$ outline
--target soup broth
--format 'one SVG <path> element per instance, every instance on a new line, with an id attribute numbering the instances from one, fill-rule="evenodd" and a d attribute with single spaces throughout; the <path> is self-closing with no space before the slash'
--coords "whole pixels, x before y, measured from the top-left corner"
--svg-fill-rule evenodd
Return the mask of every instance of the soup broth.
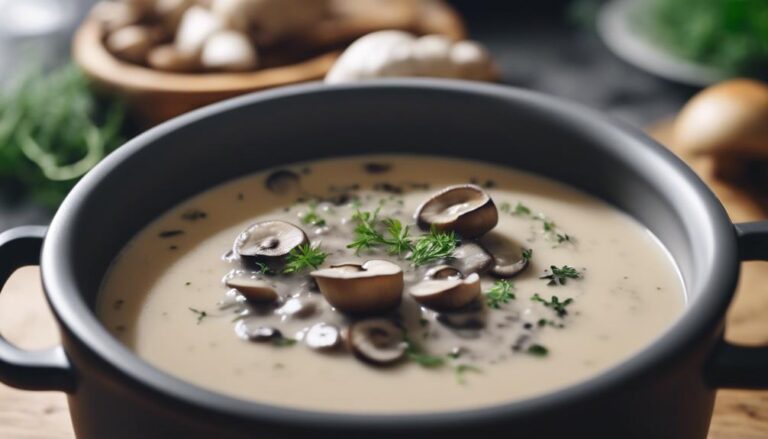
<path id="1" fill-rule="evenodd" d="M 323 411 L 366 413 L 434 412 L 487 406 L 543 394 L 595 376 L 649 345 L 682 313 L 686 294 L 675 264 L 658 240 L 640 223 L 602 201 L 548 179 L 484 163 L 425 156 L 384 155 L 343 158 L 303 163 L 253 174 L 215 187 L 174 207 L 137 234 L 116 259 L 104 279 L 97 312 L 108 329 L 139 356 L 160 369 L 202 387 L 240 398 L 275 405 Z M 277 220 L 308 240 L 279 258 L 248 255 L 278 245 L 266 238 L 250 249 L 247 243 L 260 233 L 251 224 Z M 472 222 L 481 209 L 485 218 L 498 217 L 490 232 Z M 376 306 L 353 295 L 375 295 Z M 350 305 L 331 298 L 334 287 Z M 445 216 L 460 218 L 447 226 L 439 221 Z M 371 260 L 384 260 L 380 265 L 356 266 Z M 382 292 L 396 287 L 403 279 L 397 295 Z M 447 196 L 441 189 L 462 184 Z M 280 246 L 289 241 L 286 235 L 280 235 Z M 467 227 L 456 225 L 467 218 Z"/>

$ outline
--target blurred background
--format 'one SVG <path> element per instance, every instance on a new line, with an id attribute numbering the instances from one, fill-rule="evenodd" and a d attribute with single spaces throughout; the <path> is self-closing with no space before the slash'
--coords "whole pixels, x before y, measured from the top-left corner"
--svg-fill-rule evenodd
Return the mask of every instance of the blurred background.
<path id="1" fill-rule="evenodd" d="M 768 57 L 768 2 L 761 0 L 543 0 L 531 3 L 500 0 L 452 0 L 432 11 L 438 0 L 361 0 L 354 6 L 344 6 L 350 26 L 335 24 L 314 32 L 285 38 L 265 33 L 269 26 L 258 22 L 259 33 L 249 33 L 250 42 L 258 53 L 258 63 L 208 67 L 198 58 L 197 65 L 170 49 L 179 49 L 184 18 L 161 9 L 200 7 L 215 12 L 217 0 L 129 0 L 113 2 L 129 4 L 135 16 L 126 18 L 125 10 L 98 8 L 89 16 L 96 0 L 0 0 L 0 178 L 0 223 L 4 229 L 20 224 L 46 223 L 65 194 L 81 176 L 111 150 L 153 124 L 206 102 L 189 102 L 189 96 L 157 97 L 125 90 L 184 78 L 221 75 L 224 90 L 237 72 L 296 66 L 306 70 L 307 80 L 319 80 L 332 64 L 327 57 L 309 67 L 301 63 L 331 52 L 339 52 L 362 34 L 381 29 L 400 28 L 419 33 L 440 33 L 455 39 L 472 38 L 486 50 L 495 70 L 494 81 L 545 92 L 592 106 L 641 129 L 674 116 L 692 96 L 707 86 L 735 76 L 760 77 Z M 283 3 L 283 13 L 261 11 L 278 28 L 289 29 L 285 15 L 301 15 L 287 10 L 304 8 L 301 1 Z M 406 3 L 431 5 L 408 22 L 397 23 Z M 210 102 L 250 90 L 237 89 L 217 93 Z M 272 87 L 254 76 L 253 90 Z M 190 25 L 191 29 L 208 27 L 204 17 Z M 447 9 L 456 14 L 453 21 L 439 18 Z M 166 76 L 145 76 L 143 72 L 155 70 Z"/>

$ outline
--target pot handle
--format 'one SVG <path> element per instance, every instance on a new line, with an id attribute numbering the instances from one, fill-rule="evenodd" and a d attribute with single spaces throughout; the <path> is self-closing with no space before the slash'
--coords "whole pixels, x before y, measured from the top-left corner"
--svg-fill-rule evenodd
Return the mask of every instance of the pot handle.
<path id="1" fill-rule="evenodd" d="M 25 351 L 13 345 L 0 335 L 0 381 L 10 386 L 27 390 L 45 390 L 72 391 L 74 387 L 74 371 L 62 347 L 58 346 L 46 350 L 34 351 Z M 39 265 L 41 248 L 47 228 L 43 226 L 22 226 L 0 233 L 0 286 L 4 284 L 16 269 L 26 266 Z"/>
<path id="2" fill-rule="evenodd" d="M 712 377 L 717 386 L 727 388 L 762 389 L 768 389 L 768 347 L 756 347 L 736 345 L 723 340 L 716 350 L 711 367 Z M 768 261 L 768 221 L 760 221 L 734 225 L 738 241 L 739 257 L 741 261 Z"/>

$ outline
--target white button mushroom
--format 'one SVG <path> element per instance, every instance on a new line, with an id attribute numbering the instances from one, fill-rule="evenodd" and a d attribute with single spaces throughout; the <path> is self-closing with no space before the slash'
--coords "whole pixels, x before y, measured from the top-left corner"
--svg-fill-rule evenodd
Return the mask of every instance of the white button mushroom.
<path id="1" fill-rule="evenodd" d="M 184 55 L 196 55 L 202 50 L 203 46 L 210 36 L 224 28 L 223 22 L 216 16 L 203 7 L 195 6 L 186 10 L 177 29 L 175 43 L 177 50 Z"/>
<path id="2" fill-rule="evenodd" d="M 402 270 L 397 264 L 384 260 L 370 260 L 361 265 L 357 264 L 345 264 L 315 271 L 309 274 L 315 279 L 322 294 L 328 302 L 339 310 L 346 313 L 369 314 L 389 311 L 395 308 L 400 304 L 404 283 Z"/>
<path id="3" fill-rule="evenodd" d="M 418 38 L 406 32 L 388 30 L 368 34 L 355 41 L 342 55 L 326 76 L 326 83 L 339 83 L 379 77 L 414 76 L 447 77 L 482 80 L 491 80 L 495 75 L 495 68 L 488 52 L 477 43 L 468 41 L 453 42 L 445 37 L 437 35 L 429 35 Z"/>
<path id="4" fill-rule="evenodd" d="M 257 56 L 256 51 L 248 39 L 246 35 L 236 31 L 226 30 L 219 31 L 209 37 L 203 46 L 200 60 L 203 67 L 213 70 L 236 71 L 243 71 L 255 68 L 257 64 Z"/>

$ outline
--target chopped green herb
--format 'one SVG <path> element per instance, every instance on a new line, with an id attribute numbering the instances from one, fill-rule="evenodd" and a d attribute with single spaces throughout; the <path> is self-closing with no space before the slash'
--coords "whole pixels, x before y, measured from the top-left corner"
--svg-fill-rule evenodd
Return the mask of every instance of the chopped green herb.
<path id="1" fill-rule="evenodd" d="M 319 216 L 316 211 L 314 204 L 310 205 L 310 209 L 301 219 L 302 223 L 318 227 L 322 227 L 326 225 L 325 219 Z"/>
<path id="2" fill-rule="evenodd" d="M 556 234 L 557 242 L 558 244 L 562 244 L 568 242 L 572 242 L 572 237 L 567 234 L 562 234 L 558 233 Z"/>
<path id="3" fill-rule="evenodd" d="M 518 202 L 515 207 L 514 214 L 520 216 L 527 216 L 531 215 L 532 212 L 530 208 L 520 202 Z"/>
<path id="4" fill-rule="evenodd" d="M 328 255 L 317 247 L 309 244 L 302 244 L 291 250 L 287 258 L 287 262 L 283 270 L 283 273 L 288 274 L 300 272 L 311 267 L 312 268 L 317 269 L 325 260 Z"/>
<path id="5" fill-rule="evenodd" d="M 424 235 L 417 239 L 408 258 L 413 264 L 417 266 L 438 260 L 448 258 L 452 256 L 457 246 L 458 240 L 454 232 L 442 232 L 433 227 L 428 235 Z"/>
<path id="6" fill-rule="evenodd" d="M 523 260 L 530 261 L 532 257 L 533 253 L 533 250 L 531 249 L 523 249 L 522 252 L 522 258 Z"/>
<path id="7" fill-rule="evenodd" d="M 457 382 L 462 385 L 466 383 L 464 375 L 468 372 L 482 373 L 481 369 L 475 366 L 466 364 L 461 364 L 454 367 L 454 371 Z"/>
<path id="8" fill-rule="evenodd" d="M 500 280 L 495 282 L 493 287 L 486 293 L 486 302 L 489 307 L 495 309 L 499 309 L 502 304 L 506 304 L 511 300 L 515 299 L 514 288 L 514 284 L 506 280 Z"/>
<path id="9" fill-rule="evenodd" d="M 406 354 L 409 360 L 417 363 L 426 368 L 437 368 L 443 366 L 446 360 L 444 356 L 437 356 L 428 354 L 422 351 L 420 347 L 407 337 L 405 338 L 406 348 Z"/>
<path id="10" fill-rule="evenodd" d="M 549 270 L 545 271 L 544 275 L 540 276 L 540 279 L 549 279 L 548 286 L 566 285 L 567 279 L 581 279 L 582 274 L 572 267 L 565 265 L 559 268 L 556 266 L 552 265 Z"/>
<path id="11" fill-rule="evenodd" d="M 559 317 L 563 317 L 568 314 L 566 307 L 573 303 L 573 299 L 569 298 L 563 301 L 562 301 L 556 296 L 552 296 L 550 302 L 544 299 L 536 292 L 531 298 L 532 301 L 542 303 L 545 307 L 553 309 Z"/>
<path id="12" fill-rule="evenodd" d="M 254 264 L 259 272 L 265 275 L 270 275 L 275 274 L 274 270 L 273 270 L 267 265 L 261 262 L 255 262 Z"/>
<path id="13" fill-rule="evenodd" d="M 508 202 L 503 202 L 499 204 L 499 210 L 504 213 L 510 213 L 511 211 L 511 204 Z"/>
<path id="14" fill-rule="evenodd" d="M 196 310 L 198 309 L 192 308 L 190 306 L 189 310 L 193 312 L 193 313 L 197 315 L 197 324 L 199 325 L 208 315 L 206 311 Z"/>
<path id="15" fill-rule="evenodd" d="M 549 352 L 549 350 L 545 347 L 539 344 L 534 344 L 530 346 L 529 346 L 527 350 L 527 353 L 534 356 L 541 357 L 547 356 Z"/>
<path id="16" fill-rule="evenodd" d="M 404 227 L 400 221 L 396 219 L 384 219 L 384 224 L 387 228 L 387 232 L 389 237 L 383 240 L 383 243 L 389 246 L 389 253 L 395 255 L 403 253 L 411 250 L 412 246 L 410 238 L 408 237 L 409 231 L 409 226 Z"/>
<path id="17" fill-rule="evenodd" d="M 280 347 L 289 347 L 295 345 L 297 342 L 297 340 L 281 336 L 279 337 L 272 338 L 271 342 L 273 346 Z"/>
<path id="18" fill-rule="evenodd" d="M 400 221 L 396 219 L 388 218 L 381 221 L 386 227 L 387 236 L 376 230 L 376 226 L 379 208 L 372 212 L 363 212 L 357 211 L 353 217 L 358 223 L 355 229 L 355 240 L 346 247 L 350 248 L 354 248 L 358 254 L 361 249 L 366 249 L 381 245 L 386 245 L 390 254 L 396 255 L 411 250 L 411 241 L 409 237 L 409 227 L 404 227 Z"/>

